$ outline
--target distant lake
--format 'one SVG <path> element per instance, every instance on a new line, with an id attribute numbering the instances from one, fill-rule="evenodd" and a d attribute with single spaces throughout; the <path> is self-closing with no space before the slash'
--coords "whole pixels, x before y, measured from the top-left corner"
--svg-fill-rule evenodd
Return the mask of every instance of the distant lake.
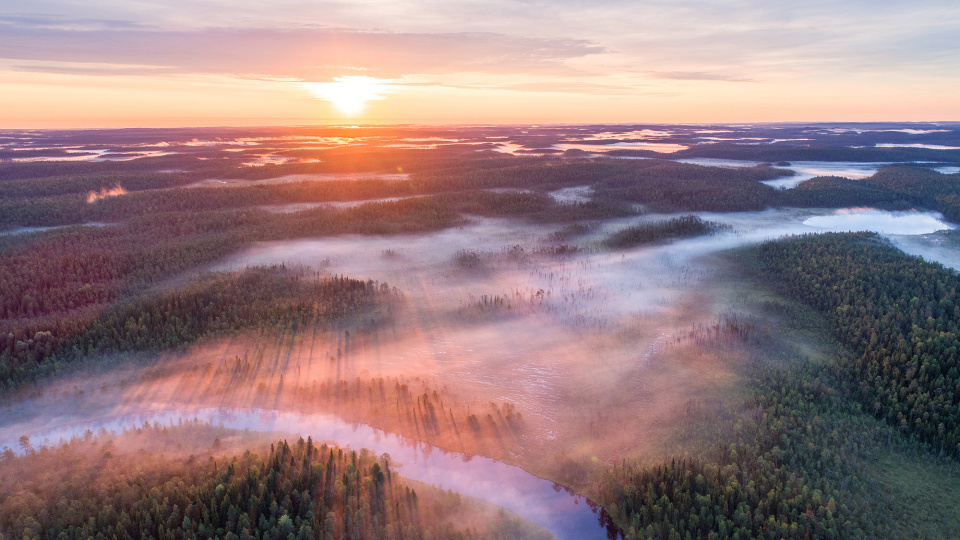
<path id="1" fill-rule="evenodd" d="M 874 146 L 884 148 L 916 148 L 940 150 L 956 150 L 960 149 L 960 146 L 952 146 L 931 144 L 911 143 L 879 143 Z"/>
<path id="2" fill-rule="evenodd" d="M 837 210 L 833 214 L 811 217 L 805 220 L 803 224 L 812 227 L 824 229 L 835 232 L 875 231 L 881 234 L 902 235 L 914 235 L 927 234 L 943 230 L 953 229 L 955 227 L 943 220 L 943 216 L 939 213 L 914 211 L 900 212 L 891 212 L 872 209 L 860 209 L 855 208 Z"/>
<path id="3" fill-rule="evenodd" d="M 553 144 L 552 148 L 563 150 L 569 150 L 574 149 L 589 152 L 593 152 L 609 150 L 648 150 L 663 153 L 671 153 L 688 149 L 686 145 L 671 143 L 643 142 L 619 142 L 608 144 L 589 144 L 567 143 Z"/>

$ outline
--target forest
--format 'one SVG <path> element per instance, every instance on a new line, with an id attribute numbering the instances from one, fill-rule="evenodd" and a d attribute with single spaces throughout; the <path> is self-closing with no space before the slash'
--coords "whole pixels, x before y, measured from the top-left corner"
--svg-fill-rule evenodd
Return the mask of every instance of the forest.
<path id="1" fill-rule="evenodd" d="M 860 162 L 954 162 L 960 159 L 960 150 L 899 147 L 854 147 L 820 144 L 758 148 L 753 148 L 740 144 L 722 143 L 706 146 L 700 146 L 678 152 L 676 157 L 688 157 L 754 160 L 764 162 L 799 161 L 837 161 Z"/>
<path id="2" fill-rule="evenodd" d="M 777 191 L 757 182 L 788 175 L 792 172 L 769 168 L 727 169 L 656 160 L 560 160 L 556 158 L 513 158 L 461 159 L 437 160 L 444 166 L 415 173 L 408 179 L 394 180 L 372 179 L 339 179 L 244 185 L 228 188 L 204 187 L 178 188 L 183 191 L 160 189 L 179 186 L 207 171 L 177 174 L 48 177 L 0 183 L 0 226 L 50 226 L 124 220 L 150 213 L 222 210 L 281 204 L 357 201 L 395 197 L 411 197 L 442 193 L 511 188 L 544 191 L 569 186 L 596 184 L 597 191 L 622 205 L 624 201 L 644 203 L 661 210 L 706 210 L 727 211 L 760 209 L 772 203 Z M 122 196 L 106 197 L 89 204 L 87 193 L 119 187 L 127 192 Z M 284 170 L 271 171 L 285 165 L 271 165 L 251 169 L 256 173 L 273 177 L 301 172 Z M 324 169 L 302 171 L 317 174 Z"/>
<path id="3" fill-rule="evenodd" d="M 321 539 L 348 538 L 419 539 L 544 538 L 545 532 L 515 517 L 484 523 L 483 515 L 494 513 L 456 494 L 430 486 L 412 485 L 390 469 L 389 457 L 343 449 L 307 440 L 269 442 L 248 441 L 255 449 L 232 455 L 219 439 L 236 436 L 227 430 L 189 421 L 175 426 L 148 423 L 119 435 L 89 433 L 55 449 L 33 450 L 25 439 L 25 456 L 4 455 L 3 465 L 8 474 L 0 476 L 0 538 L 128 538 Z M 175 447 L 185 440 L 209 442 L 195 454 L 186 455 Z M 131 446 L 170 447 L 174 455 L 132 450 Z"/>
<path id="4" fill-rule="evenodd" d="M 465 223 L 462 214 L 523 217 L 540 222 L 561 222 L 629 216 L 635 213 L 627 204 L 601 201 L 558 205 L 550 196 L 538 193 L 469 191 L 446 195 L 367 204 L 345 209 L 320 208 L 291 213 L 272 213 L 261 210 L 147 213 L 116 225 L 73 227 L 13 237 L 0 262 L 0 282 L 3 286 L 0 301 L 0 380 L 9 390 L 64 361 L 65 352 L 58 349 L 76 335 L 66 354 L 76 350 L 100 350 L 98 345 L 85 340 L 99 316 L 107 307 L 181 271 L 212 261 L 256 241 L 339 234 L 393 234 L 430 231 Z M 125 315 L 139 321 L 145 313 L 141 311 Z M 211 196 L 236 190 L 211 190 Z M 190 320 L 195 314 L 182 313 L 183 320 Z M 125 340 L 114 331 L 113 342 Z M 170 345 L 181 341 L 171 338 Z"/>
<path id="5" fill-rule="evenodd" d="M 944 214 L 947 218 L 955 221 L 960 219 L 960 187 L 956 180 L 960 174 L 948 175 L 937 175 L 932 171 L 923 168 L 902 166 L 891 166 L 883 169 L 877 174 L 867 180 L 869 185 L 895 193 L 918 205 L 936 210 Z"/>
<path id="6" fill-rule="evenodd" d="M 615 501 L 607 507 L 627 538 L 904 538 L 911 537 L 944 538 L 951 536 L 957 525 L 949 506 L 945 509 L 913 508 L 908 513 L 895 497 L 877 496 L 887 488 L 873 479 L 870 470 L 884 452 L 878 449 L 897 439 L 893 429 L 878 424 L 851 397 L 839 372 L 808 367 L 798 370 L 767 368 L 755 373 L 745 415 L 731 414 L 722 420 L 723 435 L 697 457 L 679 457 L 658 465 L 623 462 L 608 470 L 602 499 Z M 902 442 L 894 442 L 912 463 L 930 461 L 930 457 Z M 915 514 L 926 511 L 929 520 Z"/>
<path id="7" fill-rule="evenodd" d="M 863 407 L 902 431 L 917 437 L 939 452 L 960 460 L 960 361 L 958 357 L 960 308 L 956 303 L 957 273 L 953 270 L 906 255 L 871 234 L 817 235 L 764 244 L 756 248 L 756 257 L 761 270 L 768 272 L 785 293 L 829 314 L 839 340 L 852 350 L 844 365 L 856 379 L 856 394 Z"/>
<path id="8" fill-rule="evenodd" d="M 272 539 L 599 538 L 620 539 L 944 538 L 960 529 L 960 371 L 957 272 L 950 267 L 960 209 L 956 151 L 921 148 L 806 144 L 697 144 L 698 128 L 677 126 L 655 136 L 688 149 L 665 153 L 607 145 L 644 139 L 651 127 L 501 128 L 478 126 L 461 131 L 436 128 L 276 131 L 103 132 L 87 147 L 77 141 L 92 134 L 62 132 L 0 156 L 0 538 L 268 538 Z M 934 224 L 933 232 L 832 233 L 807 221 L 858 213 L 863 207 Z M 863 180 L 824 174 L 783 190 L 764 183 L 796 175 L 791 160 L 840 160 L 877 165 Z M 271 422 L 285 414 L 334 419 L 349 428 L 323 439 L 283 431 Z M 208 411 L 266 411 L 246 429 L 230 429 L 194 417 Z M 504 469 L 502 493 L 470 494 L 477 464 Z M 441 457 L 457 463 L 439 487 L 420 467 Z M 17 161 L 72 156 L 60 144 L 117 161 Z M 386 439 L 419 453 L 401 462 L 375 447 Z M 751 160 L 744 166 L 709 166 L 676 161 L 698 157 Z M 556 498 L 507 497 L 515 483 Z M 751 127 L 737 135 L 777 136 L 771 127 Z M 149 423 L 159 410 L 180 420 Z M 558 146 L 581 143 L 605 154 Z"/>
<path id="9" fill-rule="evenodd" d="M 642 245 L 667 241 L 673 239 L 690 237 L 713 233 L 726 227 L 717 223 L 706 221 L 697 216 L 689 215 L 630 227 L 617 231 L 604 241 L 605 245 L 612 248 L 630 248 Z"/>
<path id="10" fill-rule="evenodd" d="M 107 352 L 171 349 L 204 338 L 247 329 L 325 324 L 351 316 L 387 316 L 387 304 L 400 293 L 386 284 L 351 279 L 341 276 L 321 277 L 312 271 L 272 267 L 268 268 L 250 268 L 236 275 L 207 275 L 183 288 L 151 294 L 146 293 L 105 307 L 95 304 L 63 316 L 40 318 L 31 326 L 14 325 L 3 339 L 0 357 L 0 379 L 5 380 L 7 389 L 12 389 L 25 382 L 60 371 L 73 362 Z M 383 308 L 379 313 L 373 310 L 378 304 Z"/>
<path id="11" fill-rule="evenodd" d="M 758 326 L 734 320 L 719 323 L 708 335 L 730 335 L 733 341 L 751 342 L 762 360 L 747 376 L 748 398 L 740 411 L 730 410 L 702 428 L 718 432 L 693 456 L 677 457 L 659 465 L 624 461 L 604 474 L 606 485 L 599 499 L 615 501 L 606 507 L 627 538 L 816 538 L 949 537 L 957 524 L 943 515 L 923 526 L 892 499 L 877 499 L 878 486 L 869 469 L 892 444 L 911 461 L 956 459 L 956 361 L 951 352 L 956 346 L 956 311 L 950 299 L 956 272 L 901 253 L 873 234 L 815 234 L 771 242 L 737 252 L 734 257 L 756 286 L 781 293 L 784 299 L 768 305 L 779 313 L 788 312 L 795 328 L 818 327 L 820 318 L 834 331 L 843 354 L 834 362 L 822 366 L 799 357 L 800 349 L 785 347 Z"/>
<path id="12" fill-rule="evenodd" d="M 940 211 L 949 217 L 956 215 L 960 195 L 949 176 L 918 167 L 890 166 L 864 183 L 829 177 L 816 178 L 790 190 L 778 190 L 759 182 L 791 175 L 793 171 L 764 166 L 733 169 L 695 165 L 655 159 L 635 160 L 538 158 L 454 158 L 436 160 L 444 165 L 412 173 L 409 178 L 385 180 L 379 178 L 304 180 L 276 183 L 248 182 L 229 187 L 182 187 L 210 174 L 205 168 L 191 173 L 128 174 L 48 177 L 0 182 L 0 227 L 44 227 L 97 222 L 114 223 L 153 213 L 221 211 L 290 204 L 361 201 L 446 194 L 438 200 L 449 203 L 493 190 L 513 189 L 540 192 L 576 185 L 594 186 L 594 203 L 622 207 L 614 211 L 624 214 L 624 202 L 640 203 L 655 211 L 671 212 L 698 211 L 725 212 L 761 210 L 767 207 L 841 207 L 856 203 L 900 210 L 915 205 Z M 285 165 L 239 168 L 269 177 L 287 174 L 320 174 L 324 170 L 264 172 Z M 88 202 L 90 193 L 120 188 L 125 193 Z M 547 204 L 528 195 L 524 214 L 533 211 L 533 204 Z M 459 212 L 475 212 L 476 202 L 463 202 Z M 500 191 L 501 198 L 511 195 Z"/>

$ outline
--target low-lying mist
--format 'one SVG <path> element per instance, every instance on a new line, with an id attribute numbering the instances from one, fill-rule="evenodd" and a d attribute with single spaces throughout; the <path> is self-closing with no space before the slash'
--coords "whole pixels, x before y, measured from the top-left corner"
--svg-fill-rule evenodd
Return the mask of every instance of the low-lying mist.
<path id="1" fill-rule="evenodd" d="M 651 214 L 557 232 L 559 227 L 506 219 L 474 219 L 467 225 L 434 233 L 387 237 L 357 236 L 261 243 L 210 268 L 219 271 L 241 270 L 252 265 L 307 265 L 323 273 L 386 282 L 403 292 L 394 317 L 378 320 L 357 317 L 334 328 L 314 326 L 247 331 L 158 355 L 132 354 L 129 366 L 50 383 L 34 396 L 8 408 L 0 422 L 0 441 L 16 441 L 19 436 L 102 419 L 173 410 L 189 412 L 212 407 L 325 413 L 451 450 L 506 460 L 543 475 L 577 482 L 570 463 L 611 463 L 624 458 L 656 458 L 668 452 L 671 442 L 682 437 L 691 403 L 718 402 L 737 394 L 738 366 L 748 360 L 733 349 L 713 349 L 703 345 L 702 331 L 732 313 L 751 314 L 737 296 L 736 277 L 718 254 L 732 248 L 792 234 L 847 229 L 843 216 L 859 216 L 855 226 L 872 227 L 921 251 L 925 236 L 898 236 L 918 232 L 916 224 L 944 223 L 935 214 L 915 212 L 895 215 L 868 211 L 769 210 L 749 213 L 697 214 L 703 219 L 729 226 L 711 234 L 625 250 L 602 248 L 604 239 L 623 227 L 675 217 Z M 581 189 L 563 196 L 583 196 Z"/>

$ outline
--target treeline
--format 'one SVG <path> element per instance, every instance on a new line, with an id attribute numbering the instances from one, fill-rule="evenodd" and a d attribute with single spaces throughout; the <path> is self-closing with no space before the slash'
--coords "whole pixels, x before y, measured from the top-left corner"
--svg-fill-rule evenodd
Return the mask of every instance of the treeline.
<path id="1" fill-rule="evenodd" d="M 77 353 L 172 348 L 207 337 L 252 327 L 299 326 L 319 322 L 328 322 L 353 315 L 369 313 L 380 302 L 387 302 L 400 293 L 384 283 L 351 279 L 343 276 L 323 277 L 308 269 L 288 269 L 282 266 L 249 268 L 238 275 L 220 273 L 207 276 L 198 282 L 170 291 L 126 301 L 109 309 L 64 346 Z"/>
<path id="2" fill-rule="evenodd" d="M 605 246 L 619 249 L 628 248 L 675 239 L 699 236 L 713 233 L 727 227 L 715 222 L 705 221 L 698 216 L 686 216 L 637 225 L 620 230 L 614 233 L 603 242 Z"/>
<path id="3" fill-rule="evenodd" d="M 903 210 L 920 207 L 939 211 L 952 221 L 960 221 L 960 174 L 942 174 L 930 169 L 913 166 L 889 166 L 881 168 L 874 176 L 856 181 L 835 177 L 819 177 L 808 180 L 794 188 L 780 191 L 775 198 L 776 206 L 818 207 L 869 206 L 891 210 Z"/>
<path id="4" fill-rule="evenodd" d="M 845 364 L 855 381 L 857 396 L 865 409 L 948 455 L 960 460 L 960 304 L 957 297 L 957 272 L 904 254 L 871 233 L 808 236 L 762 244 L 751 251 L 760 271 L 770 276 L 771 283 L 786 294 L 829 314 L 841 342 L 854 352 Z"/>
<path id="5" fill-rule="evenodd" d="M 86 188 L 68 194 L 0 200 L 0 227 L 61 225 L 97 221 L 113 222 L 149 213 L 219 210 L 309 202 L 352 201 L 507 188 L 532 190 L 540 192 L 567 186 L 594 185 L 604 205 L 642 203 L 663 211 L 688 210 L 723 211 L 758 210 L 775 203 L 776 190 L 758 181 L 778 177 L 790 172 L 768 168 L 729 169 L 699 166 L 659 160 L 561 160 L 554 158 L 499 158 L 483 160 L 448 160 L 442 168 L 417 174 L 406 180 L 360 179 L 264 184 L 228 188 L 189 188 L 133 191 L 124 181 L 111 176 L 109 181 L 89 180 L 89 184 L 108 188 L 117 185 L 132 192 L 87 204 Z M 183 181 L 180 177 L 161 176 L 158 181 L 167 185 Z M 39 193 L 49 193 L 48 189 L 32 188 Z"/>
<path id="6" fill-rule="evenodd" d="M 127 178 L 106 177 L 106 182 L 96 178 L 89 181 L 90 189 L 68 188 L 63 195 L 52 195 L 26 199 L 12 199 L 0 201 L 0 226 L 51 226 L 89 222 L 116 222 L 150 213 L 214 211 L 303 202 L 353 201 L 412 195 L 412 191 L 397 183 L 383 180 L 342 180 L 253 185 L 238 187 L 206 187 L 157 190 L 133 191 Z M 118 186 L 131 191 L 121 196 L 108 197 L 92 203 L 88 202 L 87 193 L 99 189 L 108 189 Z M 168 181 L 167 177 L 161 177 L 160 188 Z"/>
<path id="7" fill-rule="evenodd" d="M 797 368 L 765 368 L 753 376 L 751 397 L 742 411 L 733 411 L 708 420 L 724 431 L 699 458 L 679 458 L 654 466 L 623 462 L 608 472 L 604 491 L 600 496 L 613 521 L 622 527 L 626 540 L 675 538 L 756 539 L 808 539 L 943 538 L 952 536 L 957 523 L 949 508 L 931 510 L 919 517 L 916 502 L 911 502 L 909 515 L 904 514 L 902 494 L 875 480 L 873 471 L 882 449 L 895 449 L 916 461 L 930 461 L 868 415 L 846 393 L 842 371 L 808 364 Z"/>
<path id="8" fill-rule="evenodd" d="M 242 238 L 234 229 L 240 228 L 251 221 L 241 215 L 205 214 L 193 216 L 156 215 L 134 220 L 124 226 L 108 227 L 73 227 L 33 235 L 31 241 L 14 245 L 0 259 L 0 320 L 32 319 L 110 302 L 125 291 L 141 287 L 169 275 L 228 254 L 241 246 Z"/>
<path id="9" fill-rule="evenodd" d="M 899 165 L 882 167 L 874 176 L 856 181 L 838 177 L 817 177 L 803 182 L 795 188 L 779 191 L 774 198 L 774 206 L 799 207 L 827 207 L 868 206 L 891 210 L 904 210 L 920 207 L 939 211 L 952 221 L 960 221 L 960 174 L 942 174 L 933 170 L 915 166 Z"/>
<path id="10" fill-rule="evenodd" d="M 111 301 L 123 293 L 141 288 L 180 271 L 217 259 L 253 241 L 349 233 L 364 234 L 384 234 L 435 230 L 463 223 L 462 217 L 436 201 L 422 199 L 372 204 L 341 210 L 318 209 L 289 214 L 273 214 L 258 210 L 229 212 L 177 213 L 150 214 L 118 225 L 102 227 L 71 227 L 32 235 L 29 242 L 10 242 L 0 262 L 0 319 L 29 319 Z"/>
<path id="11" fill-rule="evenodd" d="M 852 180 L 840 177 L 825 176 L 812 178 L 801 183 L 793 188 L 781 191 L 778 196 L 780 206 L 795 207 L 831 208 L 842 207 L 873 207 L 891 210 L 905 210 L 911 207 L 911 203 L 901 195 L 876 186 L 865 180 Z"/>
<path id="12" fill-rule="evenodd" d="M 344 174 L 364 172 L 411 173 L 433 171 L 452 167 L 471 169 L 477 167 L 501 166 L 506 162 L 518 162 L 520 158 L 497 153 L 489 154 L 476 152 L 477 148 L 471 145 L 446 145 L 435 149 L 421 148 L 393 148 L 370 146 L 348 146 L 325 149 L 306 149 L 296 148 L 271 150 L 267 152 L 304 161 L 281 164 L 268 164 L 256 167 L 224 168 L 210 178 L 238 178 L 256 180 L 296 174 Z"/>
<path id="13" fill-rule="evenodd" d="M 470 513 L 478 506 L 451 492 L 421 486 L 419 492 L 390 469 L 389 457 L 378 458 L 366 451 L 347 451 L 301 439 L 293 444 L 278 440 L 263 455 L 249 451 L 234 457 L 216 456 L 216 450 L 187 458 L 168 458 L 158 453 L 124 451 L 111 441 L 77 440 L 59 447 L 30 452 L 22 457 L 5 456 L 0 467 L 0 538 L 147 538 L 170 539 L 186 538 L 331 540 L 340 539 L 401 539 L 544 538 L 545 531 L 511 516 L 481 516 L 471 524 Z M 138 428 L 129 438 L 152 437 L 165 426 Z"/>
<path id="14" fill-rule="evenodd" d="M 902 486 L 893 488 L 877 481 L 874 469 L 884 451 L 900 452 L 916 461 L 931 460 L 894 430 L 873 418 L 858 402 L 843 365 L 811 363 L 761 335 L 761 329 L 726 323 L 713 330 L 755 343 L 769 356 L 747 373 L 748 396 L 744 405 L 732 409 L 712 407 L 700 414 L 697 403 L 689 402 L 687 413 L 700 432 L 705 447 L 696 451 L 697 457 L 679 457 L 658 465 L 623 461 L 608 471 L 596 500 L 602 501 L 613 522 L 621 527 L 626 540 L 675 538 L 756 539 L 862 539 L 915 537 L 948 537 L 955 531 L 956 521 L 951 508 L 921 509 L 911 500 L 909 514 L 904 514 Z M 915 511 L 927 512 L 918 518 Z"/>
<path id="15" fill-rule="evenodd" d="M 447 186 L 482 188 L 519 188 L 543 190 L 582 185 L 592 185 L 598 199 L 645 204 L 658 211 L 738 211 L 762 209 L 774 204 L 777 190 L 759 182 L 793 174 L 791 171 L 765 167 L 743 168 L 738 169 L 700 166 L 666 160 L 572 159 L 541 158 L 534 163 L 489 170 L 478 170 L 447 179 L 440 173 L 434 176 L 423 174 L 416 179 L 421 182 L 444 182 Z"/>
<path id="16" fill-rule="evenodd" d="M 199 212 L 248 208 L 264 205 L 277 205 L 310 202 L 338 202 L 412 196 L 432 192 L 413 189 L 409 182 L 371 179 L 314 181 L 254 185 L 235 187 L 206 187 L 137 191 L 130 190 L 127 180 L 114 180 L 112 176 L 109 181 L 92 180 L 89 184 L 103 187 L 66 191 L 67 195 L 46 196 L 37 198 L 0 201 L 0 226 L 51 226 L 89 222 L 115 222 L 151 213 L 182 212 Z M 99 189 L 110 189 L 119 186 L 130 191 L 122 196 L 108 197 L 92 203 L 87 203 L 87 193 Z"/>
<path id="17" fill-rule="evenodd" d="M 75 178 L 97 176 L 138 175 L 147 175 L 156 174 L 165 169 L 193 170 L 203 165 L 203 161 L 194 156 L 176 156 L 176 163 L 170 158 L 174 156 L 165 156 L 161 158 L 144 158 L 126 161 L 103 161 L 99 162 L 85 161 L 51 161 L 8 163 L 0 162 L 0 182 L 29 179 L 48 179 L 54 177 L 67 178 L 71 177 Z"/>
<path id="18" fill-rule="evenodd" d="M 506 156 L 463 151 L 361 148 L 312 151 L 321 153 L 323 162 L 243 167 L 235 160 L 207 160 L 178 172 L 158 173 L 156 168 L 115 163 L 60 163 L 0 164 L 0 178 L 6 168 L 12 178 L 37 174 L 43 177 L 0 181 L 0 227 L 65 225 L 94 221 L 118 221 L 147 213 L 221 210 L 309 202 L 353 201 L 502 188 L 516 188 L 542 192 L 562 187 L 591 184 L 600 200 L 644 204 L 657 211 L 749 211 L 780 206 L 839 206 L 862 203 L 897 209 L 917 204 L 942 211 L 953 219 L 960 219 L 960 194 L 950 176 L 914 167 L 888 167 L 867 181 L 853 182 L 835 178 L 813 179 L 792 190 L 778 190 L 759 182 L 790 175 L 792 171 L 765 166 L 745 168 L 709 167 L 659 159 L 636 160 Z M 175 188 L 205 178 L 231 178 L 264 179 L 288 175 L 391 171 L 414 172 L 408 180 L 344 179 L 249 185 L 229 188 Z M 88 204 L 86 193 L 119 186 L 130 193 Z"/>
<path id="19" fill-rule="evenodd" d="M 886 167 L 869 180 L 853 181 L 835 177 L 814 178 L 791 190 L 778 190 L 759 182 L 783 176 L 790 172 L 770 167 L 734 168 L 709 167 L 654 159 L 638 160 L 529 158 L 437 159 L 437 166 L 401 180 L 371 178 L 260 184 L 223 188 L 150 189 L 154 187 L 177 187 L 186 182 L 194 175 L 170 174 L 41 179 L 0 183 L 0 227 L 65 225 L 88 222 L 115 222 L 151 213 L 213 211 L 310 202 L 341 202 L 443 194 L 439 201 L 464 205 L 463 212 L 485 215 L 529 215 L 541 221 L 559 220 L 547 201 L 537 196 L 552 189 L 591 184 L 596 195 L 591 202 L 561 208 L 568 220 L 619 217 L 627 213 L 631 202 L 664 212 L 701 211 L 753 211 L 771 207 L 833 207 L 867 205 L 890 209 L 905 209 L 916 205 L 939 210 L 950 218 L 960 220 L 960 189 L 953 176 L 915 167 Z M 498 194 L 500 206 L 483 203 L 483 212 L 471 209 L 482 191 L 500 189 L 530 190 L 537 193 Z M 124 188 L 130 193 L 87 203 L 87 192 L 116 187 Z M 270 177 L 283 172 L 258 167 L 255 174 Z M 532 216 L 539 205 L 541 217 Z"/>
<path id="20" fill-rule="evenodd" d="M 664 160 L 610 160 L 629 163 L 622 174 L 606 175 L 597 179 L 594 189 L 600 196 L 647 205 L 654 210 L 665 212 L 696 211 L 730 212 L 760 210 L 777 204 L 778 190 L 759 182 L 793 174 L 792 172 L 768 167 L 738 168 L 725 168 L 694 165 Z"/>
<path id="21" fill-rule="evenodd" d="M 86 176 L 67 176 L 0 181 L 0 201 L 7 202 L 18 199 L 34 199 L 51 197 L 55 198 L 69 194 L 86 194 L 119 186 L 128 191 L 134 191 L 171 188 L 188 184 L 196 181 L 192 176 L 182 173 L 144 173 L 140 174 L 102 174 Z"/>
<path id="22" fill-rule="evenodd" d="M 434 231 L 466 222 L 460 213 L 494 216 L 513 216 L 550 221 L 632 216 L 633 210 L 618 204 L 592 203 L 560 205 L 547 195 L 512 192 L 499 193 L 479 191 L 369 204 L 343 209 L 320 208 L 293 213 L 279 214 L 254 209 L 226 212 L 188 212 L 152 213 L 115 225 L 103 227 L 72 227 L 31 235 L 29 240 L 0 242 L 4 254 L 0 259 L 0 352 L 10 369 L 0 378 L 0 384 L 16 385 L 41 372 L 36 367 L 62 343 L 63 336 L 77 336 L 114 303 L 135 294 L 158 281 L 233 253 L 252 242 L 338 234 L 390 234 Z"/>
<path id="23" fill-rule="evenodd" d="M 156 191 L 183 186 L 205 179 L 226 178 L 263 179 L 295 174 L 339 174 L 382 172 L 386 173 L 445 170 L 448 176 L 475 169 L 495 168 L 537 161 L 498 154 L 442 150 L 386 149 L 374 147 L 344 148 L 321 151 L 323 161 L 247 167 L 242 164 L 254 158 L 235 152 L 226 152 L 220 147 L 183 147 L 176 150 L 185 154 L 143 158 L 129 161 L 0 163 L 0 228 L 12 226 L 49 226 L 82 223 L 88 221 L 114 221 L 140 215 L 147 212 L 215 210 L 259 205 L 302 202 L 347 201 L 443 192 L 443 186 L 419 185 L 405 181 L 399 183 L 372 179 L 266 185 L 251 184 L 227 193 L 211 188 L 185 192 Z M 87 205 L 86 193 L 118 187 L 129 192 L 125 201 Z"/>
<path id="24" fill-rule="evenodd" d="M 274 266 L 252 268 L 240 274 L 213 274 L 187 286 L 157 294 L 144 295 L 102 308 L 97 315 L 86 309 L 66 316 L 41 319 L 33 324 L 13 325 L 0 338 L 0 379 L 8 389 L 46 374 L 57 372 L 78 359 L 98 353 L 133 350 L 140 351 L 177 347 L 203 338 L 254 327 L 296 326 L 327 322 L 373 310 L 378 301 L 388 301 L 399 292 L 381 283 L 340 277 L 322 278 L 311 271 Z"/>
<path id="25" fill-rule="evenodd" d="M 129 175 L 170 174 L 198 180 L 206 178 L 227 178 L 256 180 L 296 174 L 317 174 L 373 172 L 381 171 L 390 173 L 427 171 L 451 167 L 487 166 L 498 161 L 518 161 L 522 159 L 500 153 L 476 152 L 476 146 L 446 146 L 436 149 L 388 148 L 373 146 L 350 146 L 325 149 L 302 149 L 278 143 L 273 146 L 250 147 L 238 152 L 224 150 L 230 145 L 196 146 L 173 144 L 164 148 L 168 155 L 142 157 L 128 160 L 78 161 L 3 162 L 0 156 L 0 183 L 14 180 Z M 242 166 L 262 154 L 273 154 L 305 161 L 281 164 L 267 164 L 260 166 Z M 18 150 L 14 157 L 29 157 Z M 300 141 L 292 144 L 304 144 Z"/>
<path id="26" fill-rule="evenodd" d="M 520 217 L 543 223 L 560 223 L 582 221 L 612 219 L 633 216 L 639 213 L 630 204 L 618 201 L 606 200 L 592 200 L 583 202 L 559 203 L 552 197 L 546 194 L 537 192 L 507 191 L 503 192 L 483 191 L 467 191 L 438 195 L 432 198 L 459 213 L 489 217 Z"/>
<path id="27" fill-rule="evenodd" d="M 5 252 L 0 262 L 0 319 L 29 319 L 47 314 L 64 312 L 110 301 L 126 290 L 135 289 L 182 270 L 222 257 L 250 242 L 338 234 L 388 234 L 431 231 L 462 224 L 461 212 L 489 216 L 524 216 L 557 221 L 582 218 L 620 217 L 634 213 L 620 205 L 593 204 L 559 205 L 543 194 L 480 192 L 367 204 L 345 209 L 321 208 L 286 214 L 276 214 L 254 209 L 228 212 L 176 213 L 149 214 L 117 225 L 102 227 L 72 227 L 33 235 L 28 242 L 4 238 Z"/>
<path id="28" fill-rule="evenodd" d="M 875 538 L 861 529 L 864 524 L 843 503 L 840 486 L 854 481 L 852 476 L 856 469 L 849 464 L 863 442 L 852 440 L 834 441 L 831 436 L 840 421 L 827 415 L 826 409 L 834 405 L 829 386 L 810 371 L 810 380 L 792 373 L 768 372 L 750 400 L 751 414 L 747 419 L 729 420 L 733 428 L 701 458 L 683 458 L 652 467 L 624 462 L 609 472 L 604 500 L 615 501 L 605 506 L 613 519 L 622 526 L 627 539 L 696 538 L 748 538 L 767 539 L 804 538 Z"/>
<path id="29" fill-rule="evenodd" d="M 929 169 L 905 166 L 883 167 L 877 174 L 865 180 L 869 185 L 895 193 L 915 204 L 939 211 L 951 221 L 960 221 L 960 174 L 942 174 Z"/>
<path id="30" fill-rule="evenodd" d="M 708 158 L 750 160 L 765 162 L 794 161 L 899 162 L 960 162 L 960 150 L 950 150 L 902 147 L 870 147 L 856 148 L 845 146 L 827 146 L 823 145 L 799 146 L 764 145 L 748 145 L 729 143 L 716 143 L 718 144 L 699 145 L 671 154 L 675 158 Z"/>
<path id="31" fill-rule="evenodd" d="M 223 188 L 183 188 L 171 190 L 149 190 L 133 192 L 88 203 L 87 193 L 96 189 L 109 189 L 118 185 L 128 190 L 127 182 L 111 177 L 107 180 L 93 180 L 87 184 L 90 188 L 67 190 L 68 194 L 24 199 L 0 200 L 0 227 L 27 226 L 51 226 L 89 222 L 115 222 L 151 213 L 212 211 L 309 202 L 331 202 L 362 201 L 381 198 L 408 197 L 446 193 L 439 201 L 449 204 L 471 204 L 470 198 L 485 197 L 480 189 L 496 188 L 541 187 L 537 184 L 524 185 L 522 176 L 508 181 L 496 178 L 470 183 L 463 182 L 452 175 L 443 177 L 406 180 L 389 180 L 373 179 L 308 181 Z M 498 193 L 485 196 L 496 200 L 485 203 L 487 213 L 496 209 L 495 201 L 502 208 L 499 212 L 506 215 L 518 205 L 530 207 L 517 209 L 522 212 L 545 211 L 552 204 L 541 194 Z M 613 201 L 588 203 L 566 207 L 567 213 L 582 211 L 585 205 L 628 208 L 626 204 Z M 163 178 L 163 182 L 176 182 L 180 180 Z"/>

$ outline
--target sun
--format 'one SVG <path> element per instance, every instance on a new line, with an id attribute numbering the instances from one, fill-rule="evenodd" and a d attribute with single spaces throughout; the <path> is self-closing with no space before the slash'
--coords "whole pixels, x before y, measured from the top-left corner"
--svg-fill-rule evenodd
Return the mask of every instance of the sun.
<path id="1" fill-rule="evenodd" d="M 333 78 L 334 82 L 326 82 L 322 83 L 314 82 L 303 83 L 316 98 L 330 102 L 340 113 L 346 116 L 356 116 L 363 112 L 368 102 L 372 100 L 380 100 L 392 90 L 389 84 L 393 80 L 362 76 L 341 76 Z"/>

